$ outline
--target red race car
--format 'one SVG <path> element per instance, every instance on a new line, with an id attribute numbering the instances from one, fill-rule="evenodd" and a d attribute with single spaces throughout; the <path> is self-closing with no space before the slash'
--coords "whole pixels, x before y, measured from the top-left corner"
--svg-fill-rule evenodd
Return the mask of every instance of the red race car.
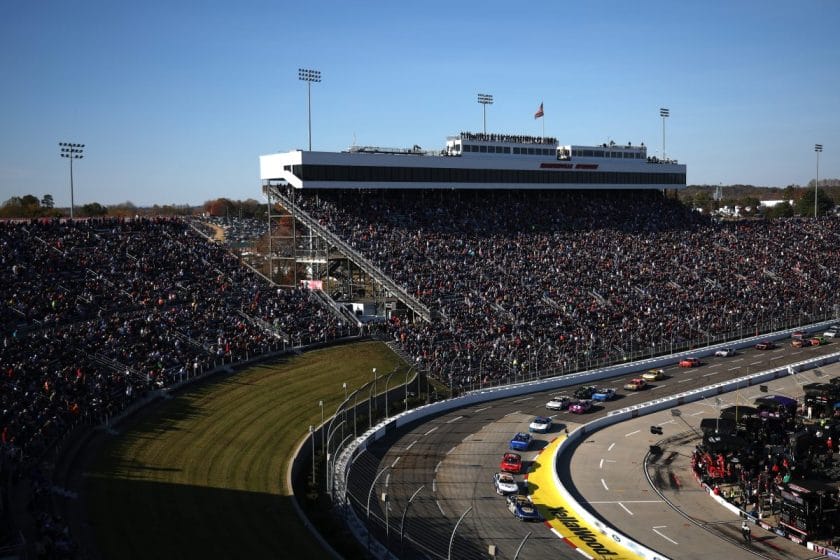
<path id="1" fill-rule="evenodd" d="M 520 474 L 522 467 L 521 455 L 514 453 L 505 453 L 500 464 L 500 471 L 516 474 Z"/>
<path id="2" fill-rule="evenodd" d="M 700 366 L 700 361 L 698 358 L 690 357 L 682 359 L 679 363 L 679 367 L 690 368 Z"/>

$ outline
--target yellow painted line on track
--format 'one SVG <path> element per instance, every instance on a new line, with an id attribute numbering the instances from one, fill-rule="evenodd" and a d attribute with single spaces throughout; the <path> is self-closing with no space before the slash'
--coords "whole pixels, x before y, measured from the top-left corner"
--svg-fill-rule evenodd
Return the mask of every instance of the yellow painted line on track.
<path id="1" fill-rule="evenodd" d="M 554 482 L 552 457 L 565 436 L 560 436 L 547 445 L 536 458 L 532 470 L 527 476 L 530 497 L 545 520 L 545 524 L 559 537 L 584 556 L 591 559 L 602 558 L 635 560 L 643 557 L 630 552 L 616 543 L 599 529 L 591 525 L 576 514 L 569 502 L 562 497 Z"/>

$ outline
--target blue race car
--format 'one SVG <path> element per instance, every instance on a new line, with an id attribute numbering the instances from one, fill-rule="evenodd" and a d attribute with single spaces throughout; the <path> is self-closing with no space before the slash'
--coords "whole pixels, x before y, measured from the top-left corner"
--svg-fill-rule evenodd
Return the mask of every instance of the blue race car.
<path id="1" fill-rule="evenodd" d="M 608 401 L 614 399 L 616 396 L 616 390 L 612 388 L 600 388 L 591 396 L 592 400 L 599 401 Z"/>
<path id="2" fill-rule="evenodd" d="M 507 497 L 507 503 L 509 511 L 518 519 L 521 521 L 541 521 L 541 517 L 537 509 L 525 496 L 515 495 L 511 495 Z"/>
<path id="3" fill-rule="evenodd" d="M 518 432 L 510 441 L 509 446 L 511 450 L 521 451 L 525 451 L 529 449 L 531 442 L 531 435 L 527 433 Z"/>

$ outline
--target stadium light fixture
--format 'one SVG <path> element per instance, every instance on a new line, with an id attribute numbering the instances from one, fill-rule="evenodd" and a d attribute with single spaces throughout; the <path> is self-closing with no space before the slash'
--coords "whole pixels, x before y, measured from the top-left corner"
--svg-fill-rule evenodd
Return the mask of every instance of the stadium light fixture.
<path id="1" fill-rule="evenodd" d="M 818 182 L 819 178 L 819 155 L 823 150 L 823 144 L 815 144 L 814 149 L 816 156 L 816 169 L 815 190 L 814 213 L 814 217 L 817 218 L 817 213 L 818 209 L 817 202 Z"/>
<path id="2" fill-rule="evenodd" d="M 666 160 L 665 137 L 665 119 L 670 116 L 670 112 L 668 108 L 660 108 L 660 115 L 662 119 L 662 134 L 663 138 L 662 143 L 662 160 L 664 161 Z"/>
<path id="3" fill-rule="evenodd" d="M 483 125 L 484 134 L 486 134 L 486 106 L 489 104 L 494 104 L 493 95 L 480 93 L 477 96 L 478 103 L 483 105 Z"/>
<path id="4" fill-rule="evenodd" d="M 311 132 L 311 85 L 313 82 L 317 83 L 321 82 L 321 72 L 316 70 L 299 68 L 299 80 L 307 82 L 308 98 L 308 120 L 309 142 L 309 151 L 312 151 Z"/>
<path id="5" fill-rule="evenodd" d="M 59 142 L 60 150 L 60 157 L 69 159 L 70 163 L 70 192 L 71 196 L 70 215 L 71 220 L 74 219 L 74 191 L 73 168 L 73 159 L 83 159 L 84 144 L 64 142 Z"/>

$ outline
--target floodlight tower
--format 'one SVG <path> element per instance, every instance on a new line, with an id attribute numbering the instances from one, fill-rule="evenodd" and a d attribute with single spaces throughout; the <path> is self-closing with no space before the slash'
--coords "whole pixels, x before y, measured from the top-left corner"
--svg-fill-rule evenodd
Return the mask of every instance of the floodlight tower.
<path id="1" fill-rule="evenodd" d="M 489 104 L 493 104 L 493 95 L 480 93 L 477 96 L 478 103 L 483 104 L 483 115 L 484 117 L 483 122 L 484 126 L 483 128 L 485 136 L 486 134 L 486 106 Z"/>
<path id="2" fill-rule="evenodd" d="M 819 170 L 819 155 L 823 150 L 823 144 L 815 144 L 814 149 L 816 153 L 816 169 L 815 192 L 815 200 L 814 204 L 815 218 L 817 218 L 817 194 L 818 190 Z"/>
<path id="3" fill-rule="evenodd" d="M 662 158 L 664 162 L 666 160 L 665 137 L 665 119 L 670 116 L 668 108 L 660 108 L 660 115 L 662 118 L 662 134 L 663 138 L 662 145 Z"/>
<path id="4" fill-rule="evenodd" d="M 299 68 L 299 80 L 307 82 L 308 94 L 308 119 L 309 141 L 309 151 L 312 151 L 311 132 L 311 85 L 313 82 L 317 83 L 321 82 L 321 72 L 316 70 Z"/>
<path id="5" fill-rule="evenodd" d="M 69 159 L 70 163 L 70 192 L 71 196 L 70 215 L 71 221 L 74 217 L 74 192 L 73 169 L 73 159 L 82 159 L 83 157 L 84 144 L 63 142 L 59 142 L 60 150 L 60 157 Z"/>

